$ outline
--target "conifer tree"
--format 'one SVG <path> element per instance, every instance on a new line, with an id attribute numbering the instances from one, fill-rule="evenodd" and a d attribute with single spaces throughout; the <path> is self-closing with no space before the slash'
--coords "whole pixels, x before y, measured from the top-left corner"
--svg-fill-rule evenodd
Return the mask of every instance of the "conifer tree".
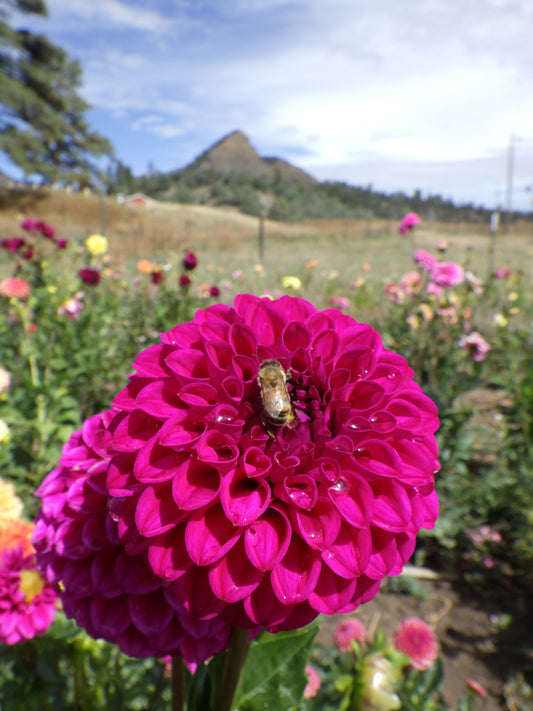
<path id="1" fill-rule="evenodd" d="M 45 36 L 12 27 L 13 13 L 47 16 L 47 9 L 43 0 L 0 0 L 0 150 L 28 176 L 40 176 L 44 183 L 63 181 L 84 186 L 103 179 L 95 158 L 112 156 L 112 146 L 108 140 L 92 130 L 83 116 L 90 107 L 77 93 L 81 85 L 81 69 L 78 62 L 70 60 L 65 51 L 48 40 Z"/>

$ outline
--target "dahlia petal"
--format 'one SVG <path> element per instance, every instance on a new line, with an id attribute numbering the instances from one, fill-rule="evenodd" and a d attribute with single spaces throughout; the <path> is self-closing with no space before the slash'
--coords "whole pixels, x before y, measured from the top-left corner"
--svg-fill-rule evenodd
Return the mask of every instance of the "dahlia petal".
<path id="1" fill-rule="evenodd" d="M 229 330 L 229 336 L 228 340 L 235 354 L 244 355 L 249 355 L 256 352 L 256 337 L 254 331 L 247 325 L 234 323 Z"/>
<path id="2" fill-rule="evenodd" d="M 399 425 L 399 424 L 393 414 L 385 410 L 378 410 L 372 414 L 369 420 L 370 427 L 375 432 L 379 434 L 388 434 L 394 431 Z"/>
<path id="3" fill-rule="evenodd" d="M 136 398 L 138 394 L 144 387 L 152 382 L 152 379 L 147 377 L 143 378 L 135 376 L 132 376 L 130 381 L 127 386 L 120 391 L 115 397 L 112 402 L 112 406 L 123 412 L 130 412 L 137 408 Z"/>
<path id="4" fill-rule="evenodd" d="M 345 369 L 350 372 L 352 381 L 365 377 L 374 371 L 376 363 L 376 355 L 371 349 L 364 345 L 341 351 L 335 361 L 335 369 L 341 370 Z"/>
<path id="5" fill-rule="evenodd" d="M 215 377 L 220 374 L 225 373 L 231 370 L 234 353 L 233 349 L 226 341 L 220 340 L 215 340 L 206 342 L 206 354 L 208 361 L 208 367 L 210 371 Z"/>
<path id="6" fill-rule="evenodd" d="M 94 584 L 92 578 L 92 571 L 90 566 L 88 566 L 86 561 L 67 561 L 62 568 L 61 585 L 68 594 L 74 598 L 78 598 L 86 597 L 92 593 L 94 589 Z"/>
<path id="7" fill-rule="evenodd" d="M 381 440 L 366 439 L 356 450 L 354 454 L 355 468 L 366 476 L 370 476 L 397 477 L 402 468 L 402 461 L 393 447 L 387 443 Z"/>
<path id="8" fill-rule="evenodd" d="M 352 611 L 357 606 L 353 601 L 357 584 L 357 578 L 347 579 L 336 575 L 331 569 L 326 566 L 322 566 L 320 577 L 314 590 L 309 597 L 309 603 L 318 613 L 325 614 L 337 614 Z"/>
<path id="9" fill-rule="evenodd" d="M 318 553 L 309 548 L 298 536 L 293 535 L 290 545 L 282 561 L 273 568 L 271 574 L 272 586 L 275 594 L 283 604 L 296 604 L 308 599 L 318 580 L 321 568 L 321 561 Z"/>
<path id="10" fill-rule="evenodd" d="M 347 399 L 350 405 L 357 411 L 362 412 L 378 408 L 384 400 L 385 392 L 382 386 L 374 382 L 370 381 L 361 380 L 355 382 Z"/>
<path id="11" fill-rule="evenodd" d="M 174 346 L 178 346 L 181 348 L 193 348 L 198 347 L 202 344 L 202 339 L 200 335 L 200 330 L 198 324 L 193 322 L 188 322 L 172 328 L 166 333 L 161 333 L 161 339 L 163 343 Z"/>
<path id="12" fill-rule="evenodd" d="M 405 438 L 395 442 L 395 448 L 401 460 L 401 481 L 405 484 L 418 487 L 423 486 L 433 481 L 433 472 L 438 469 L 438 463 L 431 452 L 428 451 L 422 442 L 409 440 Z"/>
<path id="13" fill-rule="evenodd" d="M 184 523 L 152 539 L 148 551 L 148 562 L 155 575 L 156 575 L 164 581 L 175 580 L 185 573 L 193 564 L 186 550 L 185 543 L 185 532 L 186 524 Z"/>
<path id="14" fill-rule="evenodd" d="M 156 436 L 147 442 L 138 452 L 133 469 L 133 473 L 138 482 L 145 484 L 154 484 L 169 481 L 173 477 L 180 466 L 187 458 L 187 454 L 181 452 L 177 452 L 170 447 L 166 447 L 158 443 L 158 437 Z"/>
<path id="15" fill-rule="evenodd" d="M 339 337 L 335 331 L 329 328 L 326 330 L 319 332 L 312 342 L 311 350 L 313 356 L 317 356 L 325 363 L 329 363 L 339 351 Z"/>
<path id="16" fill-rule="evenodd" d="M 344 578 L 358 577 L 365 571 L 369 562 L 372 550 L 372 537 L 368 528 L 354 530 L 350 525 L 343 524 L 335 541 L 322 552 L 322 559 L 333 572 Z"/>
<path id="17" fill-rule="evenodd" d="M 140 555 L 130 556 L 124 551 L 119 549 L 114 565 L 114 570 L 116 577 L 125 593 L 129 595 L 139 595 L 148 594 L 160 588 L 160 582 L 152 572 L 147 567 L 144 557 Z"/>
<path id="18" fill-rule="evenodd" d="M 283 331 L 281 340 L 288 351 L 296 351 L 299 349 L 308 349 L 311 339 L 311 334 L 308 328 L 302 323 L 298 321 L 289 321 Z"/>
<path id="19" fill-rule="evenodd" d="M 165 484 L 159 484 L 152 486 L 147 486 L 142 492 L 137 502 L 135 510 L 135 525 L 142 536 L 151 537 L 164 532 L 172 528 L 183 519 L 183 514 L 175 503 L 172 497 L 172 482 Z"/>
<path id="20" fill-rule="evenodd" d="M 130 619 L 127 602 L 126 598 L 122 596 L 109 599 L 102 598 L 99 594 L 93 594 L 90 599 L 90 615 L 92 624 L 98 635 L 109 640 L 123 632 L 127 629 L 130 624 Z"/>
<path id="21" fill-rule="evenodd" d="M 171 372 L 169 368 L 166 364 L 166 359 L 174 350 L 171 346 L 164 344 L 155 344 L 148 347 L 138 354 L 133 363 L 133 367 L 138 375 L 144 377 L 156 378 L 168 376 Z"/>
<path id="22" fill-rule="evenodd" d="M 316 504 L 318 496 L 318 490 L 316 482 L 310 475 L 304 474 L 293 476 L 289 476 L 285 478 L 282 484 L 283 488 L 283 498 L 287 503 L 291 503 L 302 509 L 311 510 Z"/>
<path id="23" fill-rule="evenodd" d="M 220 502 L 229 521 L 235 526 L 244 526 L 254 522 L 265 510 L 271 501 L 271 489 L 269 483 L 262 479 L 250 479 L 243 475 L 233 472 L 224 477 L 220 492 Z"/>
<path id="24" fill-rule="evenodd" d="M 207 463 L 213 466 L 221 473 L 225 473 L 233 469 L 240 453 L 239 449 L 232 437 L 216 430 L 212 430 L 207 432 L 201 437 L 196 445 L 196 453 L 199 460 Z"/>
<path id="25" fill-rule="evenodd" d="M 130 595 L 128 598 L 128 611 L 131 621 L 139 631 L 145 635 L 159 634 L 169 625 L 171 620 L 175 613 L 165 602 L 161 588 L 145 595 Z"/>
<path id="26" fill-rule="evenodd" d="M 178 350 L 174 349 L 166 356 L 165 363 L 169 370 L 179 378 L 179 381 L 184 383 L 190 380 L 208 380 L 209 376 L 209 372 L 207 366 L 207 359 L 205 353 L 200 350 L 189 348 Z"/>
<path id="27" fill-rule="evenodd" d="M 352 472 L 344 472 L 337 481 L 329 485 L 327 491 L 331 500 L 343 518 L 349 523 L 358 528 L 365 528 L 369 523 L 372 518 L 374 509 L 374 498 L 372 490 L 369 484 L 360 476 Z"/>
<path id="28" fill-rule="evenodd" d="M 194 563 L 199 566 L 205 566 L 215 562 L 224 556 L 235 544 L 241 535 L 242 529 L 233 526 L 231 522 L 227 519 L 223 511 L 216 506 L 213 506 L 207 510 L 194 513 L 187 523 L 185 535 L 185 542 L 187 550 Z"/>
<path id="29" fill-rule="evenodd" d="M 249 304 L 244 315 L 245 321 L 248 325 L 253 327 L 256 334 L 258 343 L 268 346 L 278 343 L 284 326 L 284 318 L 277 311 L 273 311 L 270 305 L 270 300 L 266 299 L 260 299 Z"/>
<path id="30" fill-rule="evenodd" d="M 282 511 L 270 508 L 262 516 L 247 527 L 244 534 L 244 541 L 246 556 L 253 566 L 262 571 L 270 570 L 281 561 L 287 551 L 291 537 L 291 530 L 289 522 L 286 516 Z"/>
<path id="31" fill-rule="evenodd" d="M 272 466 L 272 460 L 258 447 L 252 446 L 247 448 L 242 457 L 241 463 L 246 476 L 250 478 L 259 478 L 265 476 Z"/>
<path id="32" fill-rule="evenodd" d="M 276 632 L 281 624 L 287 621 L 295 606 L 283 604 L 274 594 L 273 589 L 267 574 L 261 583 L 251 595 L 244 600 L 244 609 L 246 614 L 253 623 L 261 626 L 271 632 Z"/>
<path id="33" fill-rule="evenodd" d="M 106 598 L 117 597 L 123 593 L 122 586 L 115 573 L 115 564 L 117 556 L 120 550 L 119 548 L 113 549 L 108 549 L 96 555 L 93 559 L 90 568 L 92 585 L 95 592 Z M 71 594 L 70 590 L 67 591 Z"/>
<path id="34" fill-rule="evenodd" d="M 179 449 L 189 450 L 191 445 L 195 443 L 205 432 L 207 428 L 207 424 L 204 416 L 196 415 L 189 410 L 180 410 L 174 415 L 168 418 L 159 431 L 158 441 L 164 446 Z"/>
<path id="35" fill-rule="evenodd" d="M 219 398 L 218 391 L 211 385 L 200 381 L 188 384 L 182 387 L 179 392 L 180 399 L 188 406 L 195 409 L 199 412 L 207 410 L 218 404 Z"/>
<path id="36" fill-rule="evenodd" d="M 220 489 L 221 477 L 218 471 L 211 465 L 193 458 L 187 458 L 177 469 L 172 480 L 172 496 L 178 507 L 185 511 L 198 509 L 206 506 L 216 498 Z"/>
<path id="37" fill-rule="evenodd" d="M 319 497 L 315 506 L 312 510 L 298 509 L 293 512 L 293 520 L 299 534 L 311 548 L 320 551 L 333 543 L 336 539 L 340 531 L 341 525 L 341 517 L 337 511 L 333 508 L 329 499 Z"/>
<path id="38" fill-rule="evenodd" d="M 407 527 L 411 518 L 411 504 L 409 496 L 403 487 L 392 480 L 375 480 L 370 484 L 374 493 L 374 514 L 372 520 L 372 524 L 384 529 L 395 532 L 403 532 Z"/>
<path id="39" fill-rule="evenodd" d="M 112 458 L 108 468 L 106 482 L 110 495 L 116 497 L 128 497 L 132 496 L 136 487 L 136 480 L 133 474 L 133 469 L 135 461 L 135 453 L 120 453 Z"/>
<path id="40" fill-rule="evenodd" d="M 389 574 L 395 567 L 398 563 L 399 558 L 398 549 L 396 543 L 396 538 L 394 534 L 379 528 L 372 527 L 372 552 L 369 563 L 364 573 L 370 578 L 376 580 L 380 580 Z"/>
<path id="41" fill-rule="evenodd" d="M 209 582 L 212 590 L 216 597 L 228 603 L 233 603 L 243 599 L 251 594 L 259 585 L 264 573 L 251 565 L 245 554 L 244 546 L 240 540 L 223 558 L 210 566 L 209 571 Z"/>
<path id="42" fill-rule="evenodd" d="M 224 378 L 221 383 L 222 391 L 225 397 L 239 404 L 243 401 L 245 387 L 243 382 L 235 376 L 231 375 Z"/>
<path id="43" fill-rule="evenodd" d="M 236 376 L 246 384 L 256 383 L 257 375 L 257 362 L 254 358 L 247 356 L 237 355 L 232 358 L 232 367 Z"/>
<path id="44" fill-rule="evenodd" d="M 185 390 L 187 386 L 183 386 L 178 394 L 175 380 L 171 378 L 161 378 L 151 382 L 140 390 L 136 398 L 136 406 L 146 413 L 160 419 L 165 419 L 176 414 L 178 410 L 182 408 L 181 399 L 181 390 Z M 204 387 L 210 387 L 206 383 Z"/>
<path id="45" fill-rule="evenodd" d="M 112 434 L 112 443 L 113 449 L 123 452 L 136 451 L 159 432 L 161 425 L 160 421 L 154 418 L 141 410 L 135 410 L 121 419 L 118 416 L 113 422 L 113 427 L 109 430 Z"/>
<path id="46" fill-rule="evenodd" d="M 245 421 L 240 415 L 238 410 L 233 406 L 227 403 L 221 403 L 216 406 L 212 412 L 212 416 L 214 425 L 217 430 L 230 436 L 236 442 L 240 437 Z"/>
<path id="47" fill-rule="evenodd" d="M 188 571 L 178 579 L 171 582 L 163 588 L 165 598 L 170 605 L 179 612 L 185 611 L 193 617 L 202 620 L 208 620 L 220 617 L 221 613 L 226 607 L 226 603 L 214 596 L 209 585 L 208 568 L 204 567 L 192 566 Z"/>
<path id="48" fill-rule="evenodd" d="M 83 528 L 84 522 L 76 519 L 69 519 L 60 524 L 57 530 L 56 537 L 56 549 L 60 556 L 70 559 L 82 559 L 88 557 L 89 553 L 83 543 Z"/>

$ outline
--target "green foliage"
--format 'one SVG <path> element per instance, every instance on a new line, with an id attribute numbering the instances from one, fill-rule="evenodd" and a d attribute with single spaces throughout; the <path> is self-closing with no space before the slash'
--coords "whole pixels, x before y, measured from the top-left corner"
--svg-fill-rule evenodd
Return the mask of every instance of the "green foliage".
<path id="1" fill-rule="evenodd" d="M 78 62 L 70 60 L 64 51 L 50 42 L 46 37 L 10 27 L 6 22 L 0 20 L 0 149 L 12 163 L 21 168 L 27 176 L 39 175 L 48 183 L 63 180 L 84 186 L 92 183 L 95 176 L 104 179 L 93 161 L 94 157 L 111 156 L 112 148 L 108 140 L 91 130 L 83 116 L 90 107 L 77 93 L 81 85 L 81 69 Z M 37 2 L 17 3 L 19 12 L 46 14 L 44 3 Z"/>

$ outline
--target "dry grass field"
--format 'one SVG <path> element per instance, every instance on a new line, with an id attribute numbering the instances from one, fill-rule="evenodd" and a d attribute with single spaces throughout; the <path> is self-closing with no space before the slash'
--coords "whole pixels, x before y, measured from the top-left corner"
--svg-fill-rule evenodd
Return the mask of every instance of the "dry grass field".
<path id="1" fill-rule="evenodd" d="M 336 290 L 347 288 L 354 279 L 363 275 L 368 282 L 383 283 L 413 267 L 412 254 L 417 247 L 432 250 L 437 239 L 445 238 L 448 243 L 447 259 L 458 261 L 483 279 L 488 275 L 491 264 L 521 271 L 526 275 L 533 273 L 533 225 L 525 223 L 514 225 L 508 235 L 501 230 L 494 241 L 493 262 L 490 256 L 491 239 L 488 225 L 449 225 L 424 222 L 413 234 L 403 238 L 397 233 L 397 221 L 377 220 L 317 220 L 294 224 L 264 221 L 264 251 L 261 259 L 259 243 L 259 219 L 229 209 L 155 202 L 149 207 L 134 207 L 117 204 L 115 200 L 58 191 L 54 193 L 31 193 L 2 200 L 0 207 L 0 234 L 3 238 L 22 234 L 18 225 L 23 217 L 34 217 L 52 224 L 60 236 L 81 241 L 91 234 L 104 232 L 109 238 L 111 255 L 133 263 L 140 257 L 173 264 L 180 260 L 184 250 L 193 250 L 199 258 L 199 275 L 211 281 L 214 277 L 203 270 L 214 272 L 219 280 L 229 277 L 235 270 L 250 272 L 259 261 L 272 278 L 290 274 L 306 276 L 304 265 L 313 259 L 318 263 L 313 276 L 317 290 L 334 275 Z"/>

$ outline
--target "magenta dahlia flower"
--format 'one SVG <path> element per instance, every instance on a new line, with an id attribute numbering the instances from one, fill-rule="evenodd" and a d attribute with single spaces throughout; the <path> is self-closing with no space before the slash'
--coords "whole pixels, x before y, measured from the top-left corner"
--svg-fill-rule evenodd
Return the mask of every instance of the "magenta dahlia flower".
<path id="1" fill-rule="evenodd" d="M 101 276 L 100 272 L 96 269 L 85 267 L 80 269 L 78 273 L 83 282 L 89 285 L 95 285 L 99 284 L 101 280 Z"/>
<path id="2" fill-rule="evenodd" d="M 43 634 L 53 622 L 56 610 L 57 595 L 37 570 L 33 549 L 29 554 L 23 550 L 22 545 L 2 550 L 0 558 L 0 643 L 13 645 Z"/>
<path id="3" fill-rule="evenodd" d="M 406 214 L 402 219 L 399 225 L 398 229 L 401 234 L 405 235 L 415 227 L 421 223 L 421 219 L 417 213 L 410 212 Z"/>
<path id="4" fill-rule="evenodd" d="M 437 262 L 431 271 L 431 278 L 436 285 L 442 287 L 453 287 L 463 282 L 464 278 L 464 270 L 459 264 L 451 262 Z"/>
<path id="5" fill-rule="evenodd" d="M 228 646 L 232 627 L 229 623 L 219 619 L 201 620 L 187 613 L 174 597 L 167 599 L 161 580 L 150 568 L 138 545 L 125 548 L 120 544 L 116 521 L 109 515 L 106 476 L 109 459 L 105 449 L 106 425 L 113 415 L 111 411 L 87 419 L 80 431 L 74 433 L 64 448 L 58 467 L 49 474 L 37 491 L 41 504 L 33 537 L 39 567 L 60 596 L 65 614 L 72 618 L 92 636 L 114 643 L 127 655 L 141 658 L 149 656 L 181 655 L 189 662 L 202 662 Z"/>
<path id="6" fill-rule="evenodd" d="M 422 249 L 417 249 L 413 254 L 413 259 L 416 264 L 423 270 L 429 272 L 433 270 L 438 263 L 437 258 L 428 252 Z"/>
<path id="7" fill-rule="evenodd" d="M 433 665 L 438 655 L 439 650 L 437 640 L 433 629 L 425 622 L 419 618 L 411 617 L 404 620 L 399 625 L 395 633 L 394 640 L 395 647 L 411 659 L 411 666 L 420 671 L 427 669 Z"/>
<path id="8" fill-rule="evenodd" d="M 422 527 L 433 528 L 438 510 L 433 474 L 439 469 L 435 432 L 438 426 L 437 408 L 413 381 L 413 373 L 403 357 L 385 349 L 376 331 L 333 308 L 320 312 L 303 299 L 285 296 L 276 301 L 240 294 L 232 307 L 219 304 L 197 311 L 193 321 L 176 326 L 136 358 L 130 382 L 112 402 L 118 413 L 109 424 L 111 460 L 107 476 L 109 503 L 121 543 L 130 555 L 144 553 L 154 574 L 165 582 L 164 599 L 204 621 L 227 620 L 239 628 L 263 627 L 272 632 L 304 626 L 319 614 L 348 613 L 375 595 L 384 576 L 398 574 L 414 550 L 416 534 Z M 258 371 L 263 360 L 277 361 L 270 371 L 279 375 L 276 388 L 284 404 L 276 416 L 263 411 L 263 403 L 276 400 L 276 392 L 260 394 Z"/>

